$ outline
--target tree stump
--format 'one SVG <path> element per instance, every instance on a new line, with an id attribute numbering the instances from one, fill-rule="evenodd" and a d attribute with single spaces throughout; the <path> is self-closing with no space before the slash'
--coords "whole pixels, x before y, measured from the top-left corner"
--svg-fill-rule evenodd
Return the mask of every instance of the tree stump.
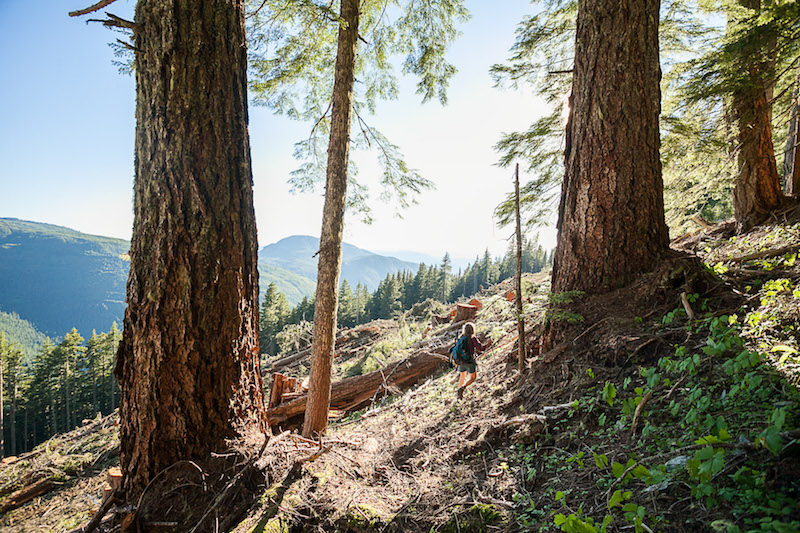
<path id="1" fill-rule="evenodd" d="M 456 313 L 454 318 L 454 322 L 459 322 L 468 320 L 472 320 L 476 315 L 478 310 L 478 307 L 468 304 L 457 304 Z"/>

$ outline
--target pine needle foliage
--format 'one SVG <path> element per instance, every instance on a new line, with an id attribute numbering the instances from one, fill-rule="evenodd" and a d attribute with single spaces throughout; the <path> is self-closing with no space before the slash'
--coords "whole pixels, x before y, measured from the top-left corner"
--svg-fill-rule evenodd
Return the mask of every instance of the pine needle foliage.
<path id="1" fill-rule="evenodd" d="M 528 229 L 546 225 L 550 214 L 556 204 L 563 176 L 563 144 L 566 121 L 565 107 L 572 81 L 571 70 L 574 53 L 575 25 L 578 0 L 548 0 L 537 3 L 538 12 L 523 19 L 517 27 L 515 42 L 510 51 L 511 55 L 507 63 L 493 65 L 489 72 L 496 86 L 511 86 L 530 85 L 550 106 L 551 112 L 536 120 L 526 131 L 504 133 L 495 148 L 500 155 L 499 166 L 506 168 L 517 162 L 521 162 L 524 172 L 534 177 L 520 187 L 520 205 L 523 222 Z M 505 227 L 514 221 L 514 196 L 511 191 L 495 211 L 498 226 Z"/>
<path id="2" fill-rule="evenodd" d="M 730 132 L 725 123 L 721 96 L 700 101 L 689 99 L 683 87 L 688 83 L 697 83 L 692 77 L 698 72 L 701 50 L 712 49 L 716 54 L 723 31 L 721 2 L 709 1 L 666 0 L 662 2 L 659 32 L 661 60 L 663 73 L 662 152 L 667 220 L 674 233 L 688 229 L 695 214 L 712 221 L 732 214 L 731 199 L 734 159 L 729 152 Z M 563 144 L 574 51 L 577 0 L 543 0 L 534 3 L 535 13 L 523 19 L 516 29 L 516 38 L 507 63 L 493 66 L 490 73 L 497 85 L 529 86 L 550 105 L 550 112 L 539 118 L 526 131 L 505 133 L 495 147 L 499 154 L 498 164 L 504 168 L 519 161 L 532 178 L 520 188 L 524 223 L 529 227 L 546 225 L 556 205 L 563 176 Z M 499 226 L 504 227 L 513 221 L 513 195 L 509 194 L 494 212 Z M 709 79 L 716 88 L 718 81 Z M 726 93 L 717 86 L 720 95 Z"/>
<path id="3" fill-rule="evenodd" d="M 739 1 L 700 1 L 697 7 L 706 24 L 706 30 L 699 34 L 696 49 L 704 53 L 687 50 L 667 73 L 664 82 L 666 96 L 662 116 L 662 144 L 667 220 L 675 234 L 693 228 L 690 220 L 695 214 L 712 221 L 730 217 L 733 212 L 731 192 L 738 174 L 736 157 L 740 146 L 735 125 L 736 117 L 732 107 L 732 96 L 757 84 L 772 93 L 772 131 L 775 147 L 784 144 L 788 133 L 788 118 L 793 105 L 792 92 L 800 49 L 800 3 L 789 1 L 762 2 L 760 9 L 744 8 Z M 780 169 L 784 151 L 776 150 Z"/>
<path id="4" fill-rule="evenodd" d="M 393 203 L 399 211 L 413 203 L 418 194 L 433 187 L 433 183 L 409 165 L 399 147 L 367 120 L 375 112 L 378 101 L 395 99 L 399 97 L 398 73 L 417 77 L 417 91 L 423 103 L 433 99 L 446 104 L 446 90 L 457 69 L 445 59 L 449 45 L 460 35 L 456 26 L 470 18 L 463 0 L 365 0 L 361 2 L 359 43 L 356 61 L 356 79 L 351 140 L 354 151 L 369 151 L 374 153 L 382 171 L 380 178 L 381 200 Z M 337 13 L 339 1 L 323 4 L 308 0 L 258 0 L 251 3 L 248 28 L 250 52 L 250 87 L 254 101 L 290 118 L 313 124 L 308 137 L 295 145 L 294 157 L 302 162 L 289 179 L 294 192 L 315 191 L 325 180 L 337 33 L 341 21 Z M 370 187 L 358 179 L 358 171 L 351 158 L 348 173 L 348 209 L 359 214 L 364 222 L 371 222 Z"/>

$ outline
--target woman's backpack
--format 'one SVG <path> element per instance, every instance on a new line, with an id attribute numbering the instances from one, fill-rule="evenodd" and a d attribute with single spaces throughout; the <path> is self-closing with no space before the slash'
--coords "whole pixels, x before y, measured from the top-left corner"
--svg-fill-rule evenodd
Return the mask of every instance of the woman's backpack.
<path id="1" fill-rule="evenodd" d="M 461 335 L 457 340 L 454 346 L 451 351 L 451 361 L 454 365 L 458 365 L 465 362 L 469 362 L 469 355 L 467 350 L 468 338 L 466 335 Z"/>

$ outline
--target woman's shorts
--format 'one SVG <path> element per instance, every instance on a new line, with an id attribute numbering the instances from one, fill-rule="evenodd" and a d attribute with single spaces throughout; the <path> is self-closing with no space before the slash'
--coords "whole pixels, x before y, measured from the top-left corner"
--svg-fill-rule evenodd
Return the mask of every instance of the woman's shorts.
<path id="1" fill-rule="evenodd" d="M 459 372 L 476 373 L 477 369 L 477 364 L 473 362 L 474 363 L 459 363 L 458 368 Z"/>

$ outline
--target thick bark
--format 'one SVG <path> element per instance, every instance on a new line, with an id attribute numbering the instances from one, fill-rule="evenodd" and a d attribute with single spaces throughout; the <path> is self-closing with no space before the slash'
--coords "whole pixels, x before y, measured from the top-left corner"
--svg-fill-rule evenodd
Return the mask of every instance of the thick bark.
<path id="1" fill-rule="evenodd" d="M 137 99 L 133 234 L 124 328 L 114 372 L 120 386 L 121 465 L 125 478 L 124 489 L 128 498 L 136 497 L 157 472 L 181 459 L 199 459 L 224 446 L 224 440 L 242 430 L 265 425 L 262 383 L 258 366 L 258 298 L 256 226 L 253 207 L 246 88 L 246 49 L 243 0 L 138 0 L 135 21 Z"/>
<path id="2" fill-rule="evenodd" d="M 785 186 L 784 190 L 787 196 L 796 196 L 800 195 L 800 64 L 797 69 L 797 77 L 795 81 L 788 134 L 787 137 L 784 158 L 784 170 Z"/>
<path id="3" fill-rule="evenodd" d="M 517 163 L 515 170 L 515 205 L 516 227 L 516 262 L 515 285 L 516 296 L 515 298 L 517 315 L 518 331 L 518 370 L 521 375 L 525 370 L 525 334 L 523 313 L 522 294 L 521 280 L 522 274 L 522 247 L 523 249 L 521 226 L 520 204 L 519 181 L 519 164 Z"/>
<path id="4" fill-rule="evenodd" d="M 570 115 L 566 133 L 565 174 L 559 211 L 557 244 L 553 269 L 553 290 L 557 292 L 573 290 L 600 292 L 627 284 L 642 273 L 652 270 L 668 248 L 668 231 L 664 220 L 663 189 L 659 151 L 660 74 L 658 40 L 659 0 L 580 0 L 578 9 L 574 72 Z"/>
<path id="5" fill-rule="evenodd" d="M 782 206 L 784 198 L 780 185 L 774 151 L 771 122 L 772 114 L 772 90 L 774 74 L 774 60 L 769 59 L 770 54 L 762 48 L 762 43 L 755 43 L 742 50 L 748 65 L 747 80 L 734 91 L 732 104 L 738 126 L 737 140 L 739 145 L 738 162 L 738 174 L 733 192 L 734 214 L 738 231 L 745 231 L 765 221 L 771 213 Z M 760 10 L 760 0 L 739 0 L 740 5 L 755 10 Z M 767 38 L 765 46 L 774 48 L 776 42 Z"/>
<path id="6" fill-rule="evenodd" d="M 359 18 L 359 0 L 341 0 L 341 23 L 338 34 L 338 44 L 332 102 L 331 126 L 328 155 L 325 200 L 319 251 L 312 349 L 312 364 L 309 377 L 309 397 L 303 429 L 303 436 L 310 437 L 325 433 L 330 399 L 331 370 L 337 315 L 338 292 L 350 141 L 350 130 L 353 101 L 353 90 Z"/>

